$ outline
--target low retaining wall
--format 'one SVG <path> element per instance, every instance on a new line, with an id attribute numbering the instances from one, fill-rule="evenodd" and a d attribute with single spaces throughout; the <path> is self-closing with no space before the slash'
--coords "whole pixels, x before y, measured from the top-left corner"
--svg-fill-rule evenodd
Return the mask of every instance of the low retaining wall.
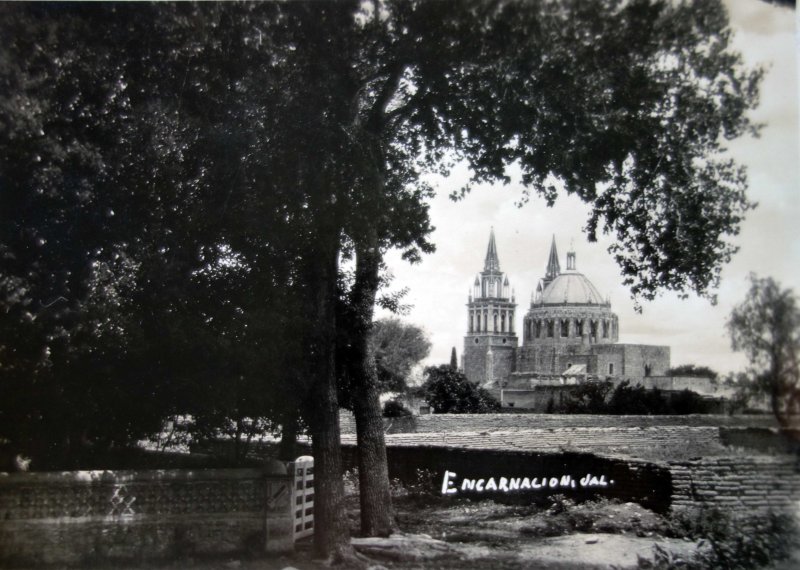
<path id="1" fill-rule="evenodd" d="M 720 442 L 726 446 L 756 451 L 760 453 L 777 453 L 800 454 L 800 430 L 758 427 L 720 427 Z"/>
<path id="2" fill-rule="evenodd" d="M 94 471 L 0 474 L 0 563 L 42 565 L 83 564 L 96 560 L 131 560 L 160 559 L 192 555 L 218 555 L 241 552 L 285 551 L 293 549 L 292 475 L 266 475 L 259 469 L 209 469 L 205 470 L 132 471 Z"/>
<path id="3" fill-rule="evenodd" d="M 488 431 L 386 434 L 386 444 L 390 447 L 430 447 L 511 451 L 578 451 L 611 454 L 636 455 L 641 452 L 663 452 L 667 457 L 670 452 L 684 451 L 690 447 L 692 454 L 701 455 L 721 451 L 718 427 L 687 427 L 664 426 L 643 428 L 565 428 Z M 341 439 L 342 443 L 352 445 L 356 443 L 356 435 L 344 434 Z"/>
<path id="4" fill-rule="evenodd" d="M 631 415 L 553 414 L 520 414 L 498 413 L 496 414 L 435 414 L 402 418 L 385 418 L 384 422 L 388 429 L 388 433 L 441 433 L 473 431 L 527 429 L 550 429 L 570 427 L 597 428 L 627 427 L 632 428 L 666 426 L 707 427 L 749 427 L 768 428 L 777 427 L 777 422 L 772 415 L 753 415 L 741 416 L 694 414 L 690 415 L 655 415 L 649 416 Z M 355 422 L 351 413 L 343 411 L 340 416 L 341 431 L 345 434 L 355 434 Z"/>
<path id="5" fill-rule="evenodd" d="M 686 461 L 668 462 L 673 484 L 673 507 L 696 507 L 700 504 L 718 507 L 734 515 L 742 516 L 770 511 L 781 511 L 800 512 L 800 459 L 790 456 L 732 456 Z"/>
<path id="6" fill-rule="evenodd" d="M 408 484 L 425 487 L 428 492 L 440 495 L 446 471 L 449 475 L 450 489 L 446 495 L 454 497 L 491 498 L 503 502 L 527 504 L 546 500 L 549 495 L 560 494 L 578 501 L 600 497 L 613 498 L 626 502 L 636 502 L 657 512 L 665 512 L 670 508 L 671 492 L 671 477 L 668 468 L 647 462 L 594 456 L 587 453 L 545 453 L 422 447 L 387 447 L 390 476 Z M 497 486 L 503 485 L 500 479 L 528 478 L 531 486 L 505 492 L 501 487 L 494 490 L 464 490 L 461 486 L 465 478 L 473 482 L 483 479 L 485 484 L 492 477 Z M 349 468 L 357 466 L 357 452 L 355 446 L 343 446 L 344 464 Z M 555 478 L 559 483 L 551 486 L 548 482 Z M 564 479 L 565 475 L 570 478 L 566 486 Z"/>

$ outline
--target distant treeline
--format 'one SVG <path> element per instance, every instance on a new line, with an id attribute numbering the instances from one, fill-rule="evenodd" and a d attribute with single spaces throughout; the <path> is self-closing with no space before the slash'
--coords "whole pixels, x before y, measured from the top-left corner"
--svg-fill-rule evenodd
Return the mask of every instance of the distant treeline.
<path id="1" fill-rule="evenodd" d="M 689 390 L 678 392 L 665 392 L 658 389 L 647 389 L 641 385 L 631 386 L 629 381 L 622 382 L 615 389 L 612 383 L 607 381 L 587 383 L 577 386 L 565 398 L 558 402 L 552 397 L 545 412 L 550 413 L 579 414 L 653 415 L 674 415 L 711 413 L 716 411 L 716 404 Z"/>

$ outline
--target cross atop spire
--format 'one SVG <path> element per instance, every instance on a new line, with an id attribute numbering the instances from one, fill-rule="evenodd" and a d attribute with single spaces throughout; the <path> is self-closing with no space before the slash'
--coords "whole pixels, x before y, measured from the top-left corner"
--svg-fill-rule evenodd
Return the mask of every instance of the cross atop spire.
<path id="1" fill-rule="evenodd" d="M 553 235 L 546 273 L 545 279 L 548 283 L 557 277 L 561 272 L 554 235 Z"/>
<path id="2" fill-rule="evenodd" d="M 484 272 L 499 272 L 500 270 L 499 260 L 496 246 L 493 226 L 490 231 L 490 237 L 485 261 Z"/>

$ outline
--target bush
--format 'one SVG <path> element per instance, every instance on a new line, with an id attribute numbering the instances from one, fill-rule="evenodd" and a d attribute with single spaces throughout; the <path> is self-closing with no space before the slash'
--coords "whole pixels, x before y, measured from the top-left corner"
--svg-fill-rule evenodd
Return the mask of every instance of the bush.
<path id="1" fill-rule="evenodd" d="M 666 399 L 659 390 L 647 390 L 642 385 L 630 386 L 630 382 L 626 381 L 618 386 L 613 392 L 608 404 L 608 413 L 626 415 L 641 415 L 662 414 L 667 413 L 668 404 Z"/>
<path id="2" fill-rule="evenodd" d="M 488 391 L 469 381 L 464 374 L 447 365 L 442 365 L 437 367 L 429 367 L 425 369 L 426 380 L 422 387 L 425 398 L 430 405 L 434 413 L 488 413 L 500 410 L 500 403 Z"/>
<path id="3" fill-rule="evenodd" d="M 401 402 L 397 400 L 389 400 L 384 403 L 383 410 L 383 416 L 391 418 L 406 417 L 412 416 L 412 412 Z"/>
<path id="4" fill-rule="evenodd" d="M 684 414 L 703 414 L 711 412 L 711 405 L 708 401 L 703 399 L 700 395 L 687 389 L 671 396 L 670 401 L 671 413 L 679 415 Z"/>
<path id="5" fill-rule="evenodd" d="M 614 390 L 608 402 L 606 413 L 625 415 L 673 415 L 709 413 L 711 405 L 699 395 L 687 389 L 675 394 L 665 394 L 657 389 L 649 390 L 640 385 L 630 386 L 630 382 L 624 381 Z"/>
<path id="6" fill-rule="evenodd" d="M 563 402 L 556 404 L 552 396 L 547 404 L 546 413 L 579 414 L 608 414 L 627 415 L 702 414 L 711 412 L 713 405 L 699 395 L 687 389 L 677 393 L 665 393 L 657 389 L 647 389 L 640 385 L 631 386 L 629 381 L 624 381 L 615 388 L 610 381 L 590 381 L 576 386 L 570 390 Z"/>
<path id="7" fill-rule="evenodd" d="M 709 378 L 713 380 L 717 379 L 718 375 L 715 371 L 705 366 L 699 366 L 691 364 L 686 365 L 682 365 L 668 369 L 666 373 L 667 376 L 677 376 L 700 377 Z"/>
<path id="8" fill-rule="evenodd" d="M 721 568 L 732 570 L 747 570 L 764 567 L 789 557 L 793 547 L 797 545 L 798 529 L 795 519 L 791 515 L 771 513 L 751 516 L 744 519 L 734 519 L 724 512 L 715 508 L 708 508 L 693 514 L 680 514 L 673 518 L 671 532 L 676 536 L 702 541 L 706 547 L 697 552 L 690 560 L 676 560 L 667 552 L 662 549 L 657 549 L 654 563 L 640 559 L 638 567 L 662 570 L 676 568 L 694 569 Z"/>
<path id="9" fill-rule="evenodd" d="M 612 383 L 607 381 L 602 382 L 587 382 L 578 386 L 571 391 L 567 400 L 562 407 L 563 413 L 574 414 L 600 414 L 607 413 L 608 406 L 606 401 L 612 388 Z"/>

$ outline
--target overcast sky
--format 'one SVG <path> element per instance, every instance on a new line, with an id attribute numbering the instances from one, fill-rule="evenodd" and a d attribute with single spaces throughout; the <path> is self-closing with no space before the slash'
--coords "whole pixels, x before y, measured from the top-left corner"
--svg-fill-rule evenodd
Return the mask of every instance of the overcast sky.
<path id="1" fill-rule="evenodd" d="M 597 243 L 587 243 L 582 230 L 589 211 L 578 199 L 562 195 L 552 209 L 536 198 L 519 210 L 513 203 L 520 194 L 519 185 L 478 188 L 463 201 L 454 204 L 447 197 L 450 191 L 460 188 L 468 177 L 467 171 L 455 172 L 447 179 L 437 179 L 438 195 L 431 203 L 431 217 L 436 230 L 432 236 L 438 251 L 413 267 L 392 253 L 386 258 L 395 277 L 394 288 L 409 287 L 406 301 L 414 307 L 403 319 L 425 328 L 434 347 L 425 364 L 448 363 L 452 346 L 456 346 L 460 360 L 466 328 L 466 302 L 470 285 L 483 265 L 490 229 L 494 226 L 501 268 L 509 276 L 518 304 L 515 326 L 518 332 L 537 282 L 544 274 L 551 237 L 555 235 L 563 269 L 571 241 L 577 254 L 577 269 L 586 275 L 603 295 L 608 295 L 620 321 L 620 342 L 670 345 L 672 365 L 688 364 L 707 365 L 722 373 L 743 369 L 747 362 L 743 355 L 732 352 L 724 324 L 733 306 L 745 299 L 748 272 L 774 277 L 786 287 L 800 285 L 800 223 L 798 127 L 798 69 L 795 38 L 795 12 L 755 0 L 728 0 L 735 45 L 747 63 L 769 65 L 763 84 L 760 106 L 751 115 L 754 121 L 767 124 L 760 138 L 741 140 L 728 145 L 734 157 L 749 168 L 749 198 L 760 205 L 751 212 L 735 242 L 742 249 L 724 270 L 716 307 L 695 296 L 683 301 L 668 293 L 643 305 L 643 312 L 637 315 L 628 291 L 622 285 L 619 269 L 606 250 L 610 242 L 602 236 Z"/>

